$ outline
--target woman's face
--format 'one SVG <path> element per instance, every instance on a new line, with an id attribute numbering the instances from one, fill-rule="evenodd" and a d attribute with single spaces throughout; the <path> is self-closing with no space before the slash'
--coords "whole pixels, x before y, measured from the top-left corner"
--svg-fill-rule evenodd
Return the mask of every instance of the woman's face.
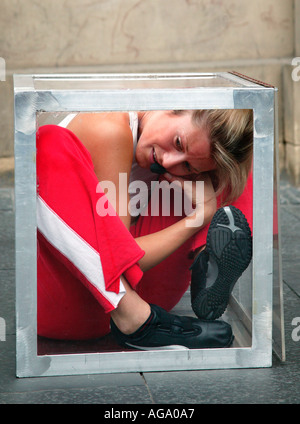
<path id="1" fill-rule="evenodd" d="M 136 160 L 141 167 L 149 169 L 152 163 L 156 162 L 165 168 L 171 174 L 177 176 L 188 176 L 211 170 L 215 168 L 215 164 L 210 156 L 211 150 L 210 141 L 206 129 L 197 127 L 192 121 L 192 112 L 188 111 L 180 114 L 175 114 L 170 111 L 154 111 L 140 115 L 140 134 L 136 152 Z"/>

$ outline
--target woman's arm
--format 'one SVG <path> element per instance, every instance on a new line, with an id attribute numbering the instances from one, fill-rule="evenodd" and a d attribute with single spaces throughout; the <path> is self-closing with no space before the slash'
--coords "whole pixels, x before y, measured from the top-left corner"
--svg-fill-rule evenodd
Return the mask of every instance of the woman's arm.
<path id="1" fill-rule="evenodd" d="M 125 190 L 120 190 L 119 183 L 119 173 L 126 174 L 128 185 L 133 159 L 133 143 L 132 134 L 129 125 L 128 113 L 85 113 L 79 115 L 71 121 L 68 127 L 81 141 L 90 153 L 92 161 L 94 165 L 94 170 L 99 182 L 109 181 L 114 184 L 116 197 L 116 212 L 119 214 L 120 204 L 128 206 L 129 200 L 128 186 Z M 130 213 L 119 215 L 126 228 L 129 229 L 131 220 Z M 112 205 L 114 204 L 113 193 L 108 190 L 106 196 Z"/>
<path id="2" fill-rule="evenodd" d="M 68 127 L 81 141 L 90 153 L 93 162 L 96 175 L 99 181 L 109 181 L 113 183 L 116 189 L 116 212 L 119 214 L 120 205 L 119 201 L 128 206 L 129 202 L 128 188 L 133 156 L 133 147 L 132 134 L 128 122 L 128 114 L 116 113 L 92 113 L 77 115 Z M 194 214 L 179 221 L 163 230 L 135 239 L 138 244 L 146 253 L 140 261 L 141 270 L 145 271 L 155 266 L 171 254 L 212 219 L 216 209 L 216 205 L 214 193 L 210 179 L 203 176 L 205 183 L 204 204 L 197 205 Z M 120 190 L 119 183 L 119 173 L 125 173 L 127 177 L 127 190 Z M 129 231 L 131 218 L 127 207 L 127 215 L 119 215 L 125 226 Z M 198 215 L 197 208 L 204 208 L 204 218 L 197 224 Z M 176 180 L 181 182 L 185 181 L 177 177 L 171 177 L 172 181 Z M 109 191 L 105 194 L 112 204 Z"/>
<path id="3" fill-rule="evenodd" d="M 152 234 L 137 238 L 136 241 L 142 249 L 146 252 L 144 256 L 140 261 L 140 265 L 143 271 L 146 271 L 159 263 L 170 255 L 191 237 L 210 222 L 214 215 L 215 214 L 217 205 L 215 193 L 210 179 L 207 174 L 204 174 L 198 179 L 204 182 L 204 203 L 196 205 L 194 199 L 196 198 L 195 191 L 193 193 L 189 193 L 195 207 L 193 214 L 158 232 Z M 169 181 L 179 181 L 181 185 L 185 181 L 181 178 L 170 176 Z"/>

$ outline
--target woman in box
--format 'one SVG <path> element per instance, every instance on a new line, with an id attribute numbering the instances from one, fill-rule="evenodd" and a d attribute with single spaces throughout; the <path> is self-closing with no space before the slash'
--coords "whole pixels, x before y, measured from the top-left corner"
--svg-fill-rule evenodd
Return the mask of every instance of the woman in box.
<path id="1" fill-rule="evenodd" d="M 37 134 L 38 246 L 38 334 L 50 338 L 76 340 L 98 338 L 111 332 L 121 346 L 140 349 L 169 348 L 209 348 L 231 346 L 233 337 L 230 325 L 218 319 L 226 309 L 233 286 L 250 262 L 252 251 L 251 231 L 247 221 L 252 224 L 252 186 L 251 171 L 253 135 L 252 110 L 200 110 L 196 111 L 162 111 L 119 113 L 81 113 L 68 116 L 59 126 L 49 125 L 40 128 Z M 174 197 L 168 217 L 162 211 L 162 202 L 158 205 L 159 213 L 151 214 L 152 198 L 139 217 L 131 216 L 127 207 L 133 200 L 130 185 L 136 181 L 150 182 L 158 179 L 181 187 L 193 206 L 191 213 L 177 216 Z M 178 316 L 168 312 L 178 303 L 191 283 L 192 306 L 197 318 Z M 202 187 L 197 181 L 204 181 L 204 198 L 198 194 Z M 127 183 L 127 187 L 120 186 L 120 175 Z"/>

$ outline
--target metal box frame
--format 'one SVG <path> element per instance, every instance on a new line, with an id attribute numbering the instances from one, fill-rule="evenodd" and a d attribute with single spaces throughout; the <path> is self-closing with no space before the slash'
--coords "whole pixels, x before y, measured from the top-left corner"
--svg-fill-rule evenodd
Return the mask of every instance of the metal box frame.
<path id="1" fill-rule="evenodd" d="M 272 366 L 272 346 L 282 360 L 285 356 L 283 326 L 280 239 L 280 234 L 276 233 L 274 246 L 273 214 L 278 205 L 274 202 L 278 180 L 277 117 L 277 89 L 234 73 L 212 73 L 208 74 L 169 74 L 39 75 L 14 75 L 15 99 L 15 187 L 16 235 L 16 301 L 17 377 L 124 372 L 134 372 L 265 367 Z M 232 302 L 232 308 L 236 310 L 251 333 L 251 344 L 246 347 L 234 347 L 226 349 L 212 349 L 169 351 L 147 351 L 46 355 L 37 355 L 37 315 L 36 262 L 37 258 L 36 239 L 36 167 L 35 163 L 37 114 L 41 112 L 53 113 L 81 111 L 100 111 L 165 110 L 171 109 L 252 109 L 254 114 L 253 255 L 250 277 L 252 281 L 251 317 L 247 317 L 239 300 Z M 273 300 L 276 304 L 274 315 L 278 318 L 273 321 Z M 275 330 L 271 328 L 276 320 Z"/>

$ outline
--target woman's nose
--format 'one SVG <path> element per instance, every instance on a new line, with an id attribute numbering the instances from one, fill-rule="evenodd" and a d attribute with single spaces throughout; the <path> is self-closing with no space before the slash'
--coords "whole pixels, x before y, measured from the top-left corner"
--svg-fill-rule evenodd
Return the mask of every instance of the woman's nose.
<path id="1" fill-rule="evenodd" d="M 166 152 L 163 154 L 162 161 L 162 166 L 167 169 L 169 169 L 175 166 L 180 164 L 185 160 L 184 157 L 184 153 L 182 152 Z"/>

